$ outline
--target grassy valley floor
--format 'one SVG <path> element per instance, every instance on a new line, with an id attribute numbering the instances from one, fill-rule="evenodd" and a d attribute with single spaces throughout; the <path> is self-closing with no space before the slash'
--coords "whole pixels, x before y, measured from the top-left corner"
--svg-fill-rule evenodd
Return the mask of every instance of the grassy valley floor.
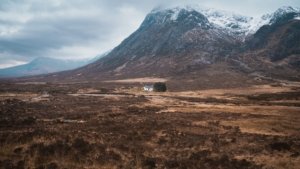
<path id="1" fill-rule="evenodd" d="M 296 83 L 261 85 L 244 88 L 216 89 L 162 93 L 148 92 L 142 92 L 142 83 L 149 82 L 143 78 L 141 83 L 127 83 L 133 81 L 111 81 L 99 83 L 50 84 L 46 83 L 0 83 L 0 168 L 11 168 L 54 169 L 58 168 L 89 169 L 108 168 L 204 168 L 256 168 L 297 169 L 300 165 L 300 85 Z"/>

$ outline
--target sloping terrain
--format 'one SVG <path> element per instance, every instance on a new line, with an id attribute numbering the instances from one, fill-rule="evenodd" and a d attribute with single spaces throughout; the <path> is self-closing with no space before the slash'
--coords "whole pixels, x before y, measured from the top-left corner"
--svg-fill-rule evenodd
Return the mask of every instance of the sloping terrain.
<path id="1" fill-rule="evenodd" d="M 247 86 L 255 84 L 261 84 L 281 80 L 299 80 L 299 47 L 300 49 L 299 36 L 299 10 L 291 7 L 283 7 L 271 14 L 265 15 L 260 18 L 255 18 L 247 17 L 222 11 L 200 9 L 189 7 L 178 7 L 169 9 L 156 9 L 147 15 L 144 21 L 138 29 L 105 57 L 84 67 L 70 71 L 23 79 L 29 81 L 50 81 L 54 82 L 71 81 L 95 81 L 134 78 L 151 77 L 160 77 L 167 78 L 170 84 L 181 89 L 184 85 L 188 89 L 210 88 L 237 87 Z"/>
<path id="2" fill-rule="evenodd" d="M 230 62 L 235 57 L 240 58 L 244 53 L 244 49 L 248 52 L 256 53 L 257 57 L 267 56 L 273 64 L 273 68 L 278 65 L 276 61 L 286 58 L 290 56 L 299 54 L 299 20 L 295 19 L 300 15 L 299 11 L 290 7 L 280 8 L 271 15 L 262 17 L 260 21 L 254 27 L 251 18 L 230 14 L 223 12 L 202 10 L 195 8 L 187 7 L 185 8 L 180 8 L 157 10 L 153 10 L 144 20 L 139 29 L 126 39 L 105 58 L 81 70 L 83 72 L 88 69 L 89 73 L 96 72 L 108 72 L 112 75 L 144 76 L 155 75 L 170 76 L 183 72 L 190 72 L 190 69 L 197 69 L 201 71 L 204 68 L 212 66 L 216 63 L 223 62 L 232 66 Z M 298 65 L 296 61 L 294 62 L 288 62 L 288 66 Z M 253 64 L 259 65 L 261 62 L 259 61 Z M 220 71 L 225 71 L 220 68 Z M 264 50 L 264 52 L 259 51 Z M 230 71 L 230 69 L 225 70 Z"/>
<path id="3" fill-rule="evenodd" d="M 247 65 L 252 68 L 252 72 L 256 71 L 274 77 L 295 80 L 299 80 L 300 74 L 299 75 L 300 65 L 299 67 L 300 59 L 300 20 L 290 19 L 292 20 L 287 19 L 287 20 L 274 23 L 275 24 L 263 26 L 256 34 L 254 34 L 253 38 L 246 42 L 246 51 L 236 58 L 236 59 L 248 64 Z"/>

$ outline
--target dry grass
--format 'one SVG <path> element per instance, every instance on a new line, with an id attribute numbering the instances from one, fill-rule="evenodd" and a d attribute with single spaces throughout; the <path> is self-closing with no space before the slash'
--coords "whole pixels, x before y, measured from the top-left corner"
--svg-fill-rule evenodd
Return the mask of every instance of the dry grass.
<path id="1" fill-rule="evenodd" d="M 127 79 L 117 80 L 107 81 L 104 82 L 108 83 L 150 83 L 161 82 L 165 82 L 168 80 L 165 78 L 158 78 L 150 77 L 144 77 L 146 78 L 141 78 Z"/>
<path id="2" fill-rule="evenodd" d="M 294 85 L 277 86 L 267 85 L 244 88 L 207 90 L 180 92 L 151 93 L 138 90 L 141 86 L 126 87 L 120 86 L 113 89 L 103 89 L 103 86 L 92 84 L 67 84 L 36 86 L 23 84 L 14 88 L 7 86 L 7 92 L 0 93 L 0 168 L 8 168 L 4 165 L 9 165 L 16 169 L 20 164 L 25 168 L 51 167 L 68 168 L 85 168 L 89 169 L 104 168 L 229 168 L 293 168 L 300 165 L 300 118 L 297 93 L 299 89 Z M 45 97 L 40 91 L 49 91 L 46 99 L 35 99 Z"/>

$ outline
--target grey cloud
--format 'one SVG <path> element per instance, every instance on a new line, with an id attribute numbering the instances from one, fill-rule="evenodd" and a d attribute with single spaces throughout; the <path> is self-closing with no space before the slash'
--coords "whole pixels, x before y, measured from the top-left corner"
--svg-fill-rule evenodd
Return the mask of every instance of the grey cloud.
<path id="1" fill-rule="evenodd" d="M 96 40 L 100 35 L 101 33 L 108 34 L 108 30 L 103 28 L 101 23 L 95 22 L 92 20 L 84 19 L 86 20 L 68 19 L 61 19 L 59 20 L 37 20 L 31 21 L 25 24 L 23 29 L 18 33 L 14 36 L 0 39 L 0 49 L 7 52 L 11 52 L 17 54 L 31 56 L 38 55 L 42 55 L 42 53 L 47 51 L 47 49 L 53 48 L 57 49 L 65 45 L 72 45 L 78 43 L 86 43 L 92 40 Z M 96 31 L 95 28 L 99 28 Z"/>
<path id="2" fill-rule="evenodd" d="M 277 8 L 284 5 L 300 6 L 299 0 L 277 0 L 279 1 L 267 0 L 263 1 L 259 0 L 247 0 L 243 1 L 237 0 L 184 0 L 163 0 L 129 0 L 124 1 L 116 0 L 52 0 L 43 1 L 37 0 L 1 0 L 0 7 L 0 54 L 5 52 L 0 59 L 2 63 L 6 60 L 12 60 L 21 58 L 30 60 L 36 57 L 44 56 L 51 57 L 65 57 L 69 58 L 74 56 L 81 57 L 92 57 L 97 54 L 113 48 L 137 28 L 147 13 L 157 6 L 170 6 L 185 3 L 198 4 L 202 6 L 235 11 L 235 12 L 248 15 L 260 15 L 264 13 L 273 11 Z"/>

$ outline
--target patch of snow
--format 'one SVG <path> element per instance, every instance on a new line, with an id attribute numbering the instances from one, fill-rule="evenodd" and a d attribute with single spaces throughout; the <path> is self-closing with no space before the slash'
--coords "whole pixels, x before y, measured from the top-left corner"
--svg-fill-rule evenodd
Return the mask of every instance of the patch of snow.
<path id="1" fill-rule="evenodd" d="M 124 69 L 127 65 L 128 62 L 127 62 L 122 65 L 118 67 L 113 71 L 118 72 L 119 72 Z"/>
<path id="2" fill-rule="evenodd" d="M 247 32 L 250 27 L 249 23 L 254 18 L 250 17 L 241 15 L 231 12 L 209 8 L 203 8 L 197 5 L 189 6 L 191 5 L 185 5 L 183 6 L 179 6 L 171 8 L 159 9 L 153 10 L 152 12 L 164 11 L 169 12 L 171 13 L 170 18 L 170 20 L 175 21 L 178 19 L 178 16 L 181 10 L 192 11 L 196 11 L 204 15 L 208 20 L 211 23 L 217 27 L 222 28 L 236 32 L 240 33 L 244 33 Z M 201 24 L 198 25 L 201 26 Z"/>
<path id="3" fill-rule="evenodd" d="M 288 13 L 298 13 L 298 14 L 300 13 L 300 9 L 298 8 L 294 8 L 289 6 L 286 6 L 282 7 L 278 9 L 272 14 L 270 22 L 271 22 L 271 23 L 275 21 L 277 17 L 281 16 Z"/>
<path id="4" fill-rule="evenodd" d="M 230 12 L 220 10 L 210 9 L 202 9 L 200 12 L 205 15 L 210 22 L 222 28 L 235 31 L 235 32 L 242 33 L 247 31 L 249 27 L 249 22 L 250 22 L 252 18 L 247 16 L 244 16 Z"/>
<path id="5" fill-rule="evenodd" d="M 130 60 L 134 60 L 137 56 L 138 55 L 133 55 Z"/>
<path id="6" fill-rule="evenodd" d="M 267 15 L 263 15 L 262 17 L 254 18 L 253 17 L 249 23 L 248 32 L 247 30 L 246 35 L 255 33 L 256 31 L 264 25 L 269 25 L 270 23 L 271 17 L 273 17 L 269 14 L 265 14 Z"/>
<path id="7" fill-rule="evenodd" d="M 192 11 L 196 11 L 204 15 L 208 20 L 212 24 L 216 27 L 221 28 L 228 32 L 232 34 L 237 34 L 243 36 L 241 37 L 246 37 L 247 35 L 255 33 L 256 31 L 264 25 L 268 25 L 279 16 L 291 12 L 300 13 L 300 9 L 291 7 L 282 7 L 277 10 L 271 14 L 266 14 L 260 17 L 253 17 L 245 16 L 231 12 L 209 8 L 204 8 L 198 5 L 184 5 L 182 6 L 178 6 L 170 8 L 158 9 L 151 11 L 154 13 L 160 11 L 166 11 L 168 14 L 166 19 L 170 19 L 172 21 L 177 21 L 178 17 L 181 10 Z M 297 16 L 295 19 L 299 20 L 300 16 Z M 201 24 L 198 25 L 201 26 Z"/>
<path id="8" fill-rule="evenodd" d="M 286 12 L 299 12 L 300 10 L 299 8 L 295 7 L 288 6 L 284 6 L 280 8 L 278 8 Z"/>
<path id="9" fill-rule="evenodd" d="M 289 6 L 284 6 L 278 9 L 274 12 L 275 16 L 277 14 L 292 13 L 291 12 L 299 13 L 300 12 L 300 8 L 293 7 Z"/>
<path id="10" fill-rule="evenodd" d="M 180 12 L 181 9 L 179 8 L 175 8 L 172 10 L 173 14 L 172 14 L 170 19 L 173 21 L 176 21 Z"/>

